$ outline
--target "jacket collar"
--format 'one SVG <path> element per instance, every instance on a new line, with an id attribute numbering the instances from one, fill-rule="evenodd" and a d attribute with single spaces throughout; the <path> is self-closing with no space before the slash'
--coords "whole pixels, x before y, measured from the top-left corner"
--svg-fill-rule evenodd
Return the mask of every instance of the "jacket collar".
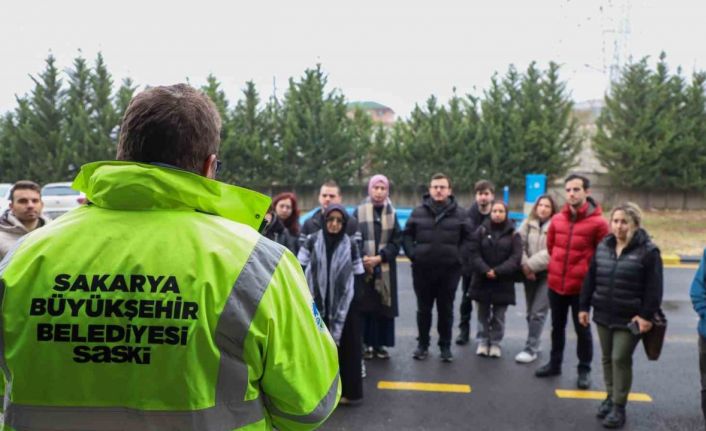
<path id="1" fill-rule="evenodd" d="M 602 215 L 602 210 L 600 206 L 591 196 L 586 197 L 586 202 L 577 210 L 576 215 L 575 221 L 578 221 L 594 215 Z M 571 211 L 570 205 L 567 202 L 562 209 L 562 213 L 571 221 L 573 217 L 573 213 Z"/>
<path id="2" fill-rule="evenodd" d="M 638 228 L 631 239 L 629 243 L 625 246 L 624 253 L 647 243 L 651 240 L 647 232 L 642 228 Z M 614 234 L 610 232 L 605 238 L 606 245 L 611 249 L 615 249 L 617 240 Z"/>
<path id="3" fill-rule="evenodd" d="M 23 235 L 29 232 L 19 219 L 12 213 L 10 209 L 6 209 L 0 216 L 0 231 L 12 232 L 18 234 Z M 38 223 L 37 228 L 41 227 L 47 224 L 48 220 L 46 217 L 40 215 Z"/>
<path id="4" fill-rule="evenodd" d="M 104 161 L 85 164 L 81 169 L 73 183 L 74 188 L 84 192 L 90 203 L 102 208 L 121 210 L 169 210 L 196 211 L 220 216 L 258 229 L 270 204 L 270 198 L 257 192 L 219 182 L 187 171 L 149 164 L 115 161 Z"/>

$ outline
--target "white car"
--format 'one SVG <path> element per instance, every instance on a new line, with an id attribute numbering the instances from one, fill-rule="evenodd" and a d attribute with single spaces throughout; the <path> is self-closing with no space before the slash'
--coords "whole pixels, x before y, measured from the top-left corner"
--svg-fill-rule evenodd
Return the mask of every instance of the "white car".
<path id="1" fill-rule="evenodd" d="M 80 206 L 86 202 L 85 194 L 72 188 L 70 182 L 63 182 L 59 183 L 48 183 L 43 187 L 41 192 L 44 205 L 43 213 L 52 219 L 56 218 L 72 209 Z"/>
<path id="2" fill-rule="evenodd" d="M 0 215 L 9 207 L 10 199 L 10 192 L 13 184 L 7 183 L 0 183 Z"/>

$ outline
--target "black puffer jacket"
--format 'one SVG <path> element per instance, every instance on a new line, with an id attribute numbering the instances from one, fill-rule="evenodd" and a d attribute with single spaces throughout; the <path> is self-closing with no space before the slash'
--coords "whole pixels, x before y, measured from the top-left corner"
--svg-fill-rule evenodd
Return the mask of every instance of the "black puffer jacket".
<path id="1" fill-rule="evenodd" d="M 265 237 L 283 245 L 296 255 L 298 253 L 299 245 L 298 237 L 292 235 L 279 218 L 273 213 L 271 222 L 266 227 L 262 234 Z"/>
<path id="2" fill-rule="evenodd" d="M 514 281 L 521 265 L 522 251 L 522 239 L 515 230 L 513 221 L 508 220 L 497 226 L 487 218 L 474 233 L 470 248 L 471 266 L 474 272 L 469 294 L 472 299 L 480 302 L 501 305 L 515 305 L 515 294 Z M 496 279 L 487 278 L 486 273 L 492 269 L 496 272 Z"/>
<path id="3" fill-rule="evenodd" d="M 629 243 L 618 258 L 616 251 L 616 237 L 611 233 L 601 241 L 592 260 L 581 291 L 580 306 L 581 311 L 589 311 L 590 307 L 594 308 L 593 319 L 596 323 L 613 328 L 624 328 L 636 315 L 649 320 L 660 307 L 662 298 L 663 284 L 663 271 L 660 251 L 643 229 L 638 229 Z"/>
<path id="4" fill-rule="evenodd" d="M 454 197 L 450 196 L 446 205 L 441 208 L 435 206 L 430 196 L 426 194 L 423 198 L 423 204 L 414 209 L 405 226 L 403 237 L 403 244 L 406 255 L 412 260 L 413 264 L 418 266 L 439 267 L 447 268 L 452 267 L 460 267 L 461 257 L 467 253 L 471 235 L 469 220 L 466 212 L 463 208 L 458 206 Z"/>
<path id="5" fill-rule="evenodd" d="M 471 232 L 474 233 L 479 226 L 486 220 L 490 218 L 490 214 L 483 214 L 480 212 L 478 204 L 475 201 L 471 206 L 467 213 L 468 214 Z M 470 264 L 470 259 L 464 259 L 462 262 L 462 274 L 465 276 L 472 276 L 473 272 L 473 269 Z"/>

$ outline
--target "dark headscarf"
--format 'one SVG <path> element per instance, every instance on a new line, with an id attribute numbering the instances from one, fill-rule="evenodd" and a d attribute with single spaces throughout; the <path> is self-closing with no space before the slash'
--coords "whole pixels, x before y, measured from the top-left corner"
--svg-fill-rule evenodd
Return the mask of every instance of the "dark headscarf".
<path id="1" fill-rule="evenodd" d="M 339 204 L 330 204 L 323 214 L 323 223 L 322 230 L 326 246 L 327 256 L 329 260 L 333 252 L 338 244 L 346 233 L 346 227 L 349 217 L 347 212 L 344 207 Z M 328 232 L 326 220 L 331 213 L 336 211 L 340 212 L 343 218 L 343 222 L 342 227 L 339 233 L 333 234 Z"/>

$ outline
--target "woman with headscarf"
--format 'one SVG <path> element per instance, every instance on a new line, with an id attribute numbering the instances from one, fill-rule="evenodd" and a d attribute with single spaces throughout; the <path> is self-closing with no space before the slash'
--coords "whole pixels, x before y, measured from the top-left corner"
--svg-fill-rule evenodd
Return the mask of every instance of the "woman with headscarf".
<path id="1" fill-rule="evenodd" d="M 608 397 L 599 405 L 597 417 L 603 419 L 603 426 L 607 428 L 622 428 L 626 422 L 625 409 L 632 382 L 632 356 L 641 336 L 652 328 L 652 319 L 660 308 L 663 294 L 663 268 L 660 251 L 641 226 L 641 211 L 635 204 L 625 203 L 612 209 L 610 221 L 611 233 L 600 242 L 593 257 L 581 291 L 578 319 L 581 325 L 589 326 L 589 314 L 592 307 L 602 352 L 603 374 Z"/>
<path id="2" fill-rule="evenodd" d="M 298 258 L 302 266 L 306 267 L 305 275 L 318 311 L 338 347 L 342 391 L 341 404 L 349 404 L 361 401 L 363 395 L 361 370 L 362 356 L 359 316 L 354 301 L 354 276 L 365 273 L 356 243 L 345 232 L 349 217 L 342 205 L 330 204 L 323 214 L 324 228 L 308 238 L 299 251 Z"/>
<path id="3" fill-rule="evenodd" d="M 395 346 L 394 321 L 398 314 L 396 258 L 401 245 L 401 231 L 395 210 L 389 198 L 389 180 L 383 175 L 372 176 L 368 185 L 368 197 L 356 208 L 354 215 L 358 221 L 358 226 L 363 242 L 363 262 L 365 270 L 363 293 L 361 301 L 361 308 L 363 320 L 363 340 L 366 347 L 364 354 L 365 360 L 374 358 L 389 359 L 390 355 L 386 348 Z"/>
<path id="4" fill-rule="evenodd" d="M 477 301 L 478 331 L 478 345 L 476 353 L 480 356 L 501 357 L 500 343 L 504 337 L 505 315 L 508 306 L 515 304 L 514 280 L 520 268 L 522 252 L 522 240 L 515 230 L 514 224 L 508 217 L 508 207 L 502 202 L 494 202 L 491 206 L 490 218 L 485 220 L 477 229 L 472 238 L 470 249 L 471 266 L 474 272 L 469 292 L 471 299 Z"/>

